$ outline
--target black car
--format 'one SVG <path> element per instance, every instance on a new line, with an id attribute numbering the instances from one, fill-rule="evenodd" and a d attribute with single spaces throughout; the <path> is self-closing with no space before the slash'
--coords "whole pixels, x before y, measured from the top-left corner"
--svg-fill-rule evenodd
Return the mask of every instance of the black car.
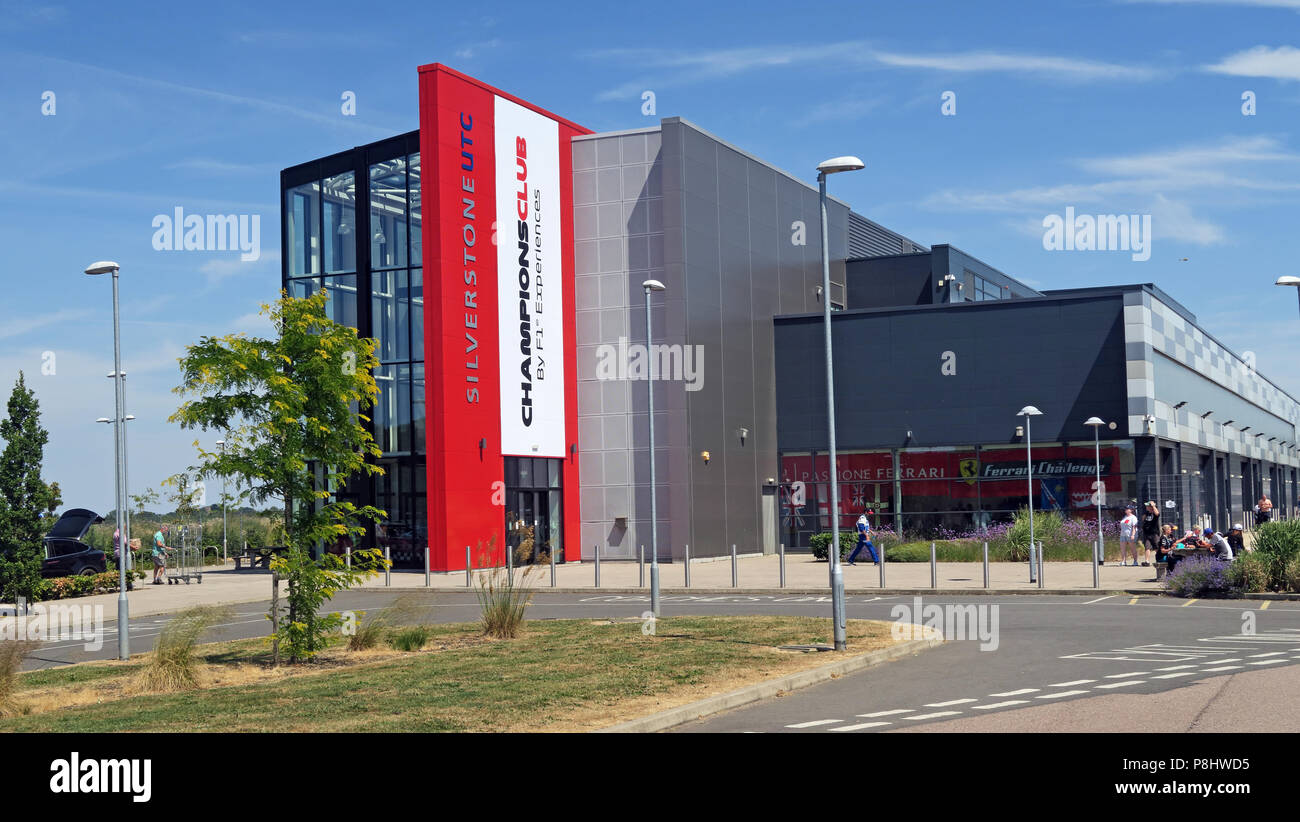
<path id="1" fill-rule="evenodd" d="M 92 548 L 81 541 L 91 525 L 101 523 L 104 519 L 89 509 L 69 509 L 62 514 L 44 539 L 45 557 L 42 567 L 42 576 L 46 578 L 74 575 L 89 575 L 106 572 L 106 556 L 104 551 Z"/>

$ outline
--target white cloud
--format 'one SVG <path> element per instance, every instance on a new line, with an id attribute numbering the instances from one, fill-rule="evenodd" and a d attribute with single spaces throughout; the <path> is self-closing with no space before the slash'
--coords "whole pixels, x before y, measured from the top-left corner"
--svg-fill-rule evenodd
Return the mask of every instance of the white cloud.
<path id="1" fill-rule="evenodd" d="M 1050 55 L 1019 54 L 990 51 L 978 51 L 952 54 L 913 54 L 873 52 L 874 59 L 884 65 L 903 68 L 916 68 L 955 73 L 1011 73 L 1039 80 L 1092 81 L 1119 80 L 1149 80 L 1157 78 L 1162 73 L 1153 68 Z"/>
<path id="2" fill-rule="evenodd" d="M 1300 80 L 1300 49 L 1289 46 L 1280 46 L 1274 49 L 1261 45 L 1226 56 L 1218 63 L 1204 67 L 1206 71 L 1233 76 L 1267 78 L 1282 80 Z"/>

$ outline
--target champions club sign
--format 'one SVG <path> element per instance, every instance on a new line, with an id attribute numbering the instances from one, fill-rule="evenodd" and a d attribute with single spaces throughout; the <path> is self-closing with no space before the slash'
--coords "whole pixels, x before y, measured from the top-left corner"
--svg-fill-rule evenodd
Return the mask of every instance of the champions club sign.
<path id="1" fill-rule="evenodd" d="M 434 570 L 463 570 L 466 548 L 496 537 L 496 563 L 504 562 L 504 456 L 563 458 L 563 487 L 578 489 L 577 458 L 570 445 L 577 442 L 577 405 L 571 139 L 590 131 L 443 65 L 420 67 L 420 136 L 424 250 L 427 486 L 430 563 Z M 577 534 L 581 526 L 576 492 L 564 500 L 562 533 Z"/>

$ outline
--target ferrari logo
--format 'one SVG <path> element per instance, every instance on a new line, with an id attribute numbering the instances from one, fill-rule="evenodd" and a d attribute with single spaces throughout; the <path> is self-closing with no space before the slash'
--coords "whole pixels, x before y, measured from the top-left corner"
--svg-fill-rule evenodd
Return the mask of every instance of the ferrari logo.
<path id="1" fill-rule="evenodd" d="M 961 477 L 964 478 L 967 484 L 974 485 L 977 480 L 978 474 L 978 459 L 964 459 L 959 462 L 959 469 Z"/>

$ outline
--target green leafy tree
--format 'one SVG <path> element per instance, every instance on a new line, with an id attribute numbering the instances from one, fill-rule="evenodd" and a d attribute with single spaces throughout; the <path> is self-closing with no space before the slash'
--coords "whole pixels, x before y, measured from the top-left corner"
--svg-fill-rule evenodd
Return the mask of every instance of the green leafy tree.
<path id="1" fill-rule="evenodd" d="M 283 293 L 277 302 L 261 307 L 278 333 L 273 340 L 239 334 L 202 338 L 181 357 L 182 384 L 174 391 L 187 399 L 170 419 L 184 428 L 223 431 L 226 443 L 221 451 L 207 451 L 196 441 L 201 463 L 193 469 L 204 477 L 238 477 L 254 505 L 276 498 L 283 500 L 282 530 L 291 553 L 278 564 L 288 583 L 287 621 L 278 634 L 287 643 L 291 661 L 308 660 L 323 644 L 330 625 L 314 619 L 320 593 L 354 585 L 360 578 L 351 574 L 325 579 L 333 564 L 326 558 L 314 561 L 309 554 L 317 544 L 332 544 L 345 535 L 357 538 L 365 532 L 364 520 L 376 521 L 386 515 L 380 509 L 332 499 L 332 492 L 357 475 L 367 476 L 383 472 L 371 460 L 382 455 L 365 423 L 379 390 L 371 372 L 379 365 L 373 339 L 361 339 L 354 328 L 334 322 L 326 311 L 327 289 L 307 298 L 294 298 Z M 382 561 L 378 551 L 353 552 L 353 567 L 369 574 Z"/>
<path id="2" fill-rule="evenodd" d="M 41 582 L 44 526 L 41 515 L 50 508 L 53 497 L 58 495 L 41 478 L 43 451 L 49 435 L 40 425 L 39 405 L 33 392 L 26 385 L 21 371 L 8 402 L 7 416 L 0 424 L 0 436 L 6 443 L 0 455 L 0 598 L 12 602 L 19 596 L 32 600 Z"/>

